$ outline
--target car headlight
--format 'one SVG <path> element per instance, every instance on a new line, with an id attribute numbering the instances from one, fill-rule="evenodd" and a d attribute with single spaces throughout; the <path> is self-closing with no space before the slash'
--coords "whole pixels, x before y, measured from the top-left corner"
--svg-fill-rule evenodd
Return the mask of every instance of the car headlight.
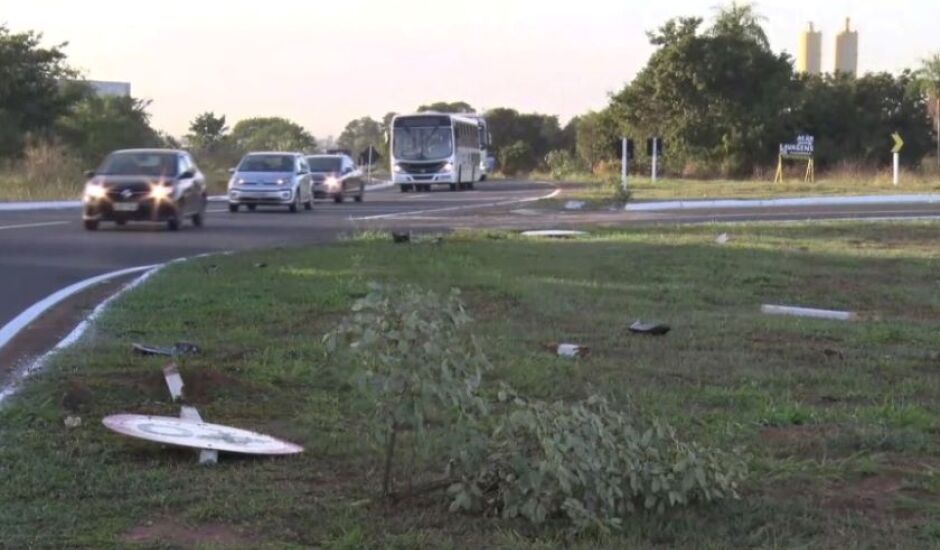
<path id="1" fill-rule="evenodd" d="M 107 194 L 107 189 L 102 185 L 98 183 L 87 183 L 85 187 L 84 194 L 87 199 L 100 200 L 106 198 Z"/>
<path id="2" fill-rule="evenodd" d="M 292 180 L 285 178 L 283 178 L 276 181 L 276 184 L 280 186 L 289 185 L 292 183 Z"/>
<path id="3" fill-rule="evenodd" d="M 337 188 L 341 185 L 338 179 L 334 177 L 330 177 L 325 180 L 325 184 L 328 188 L 333 189 Z"/>
<path id="4" fill-rule="evenodd" d="M 445 164 L 441 170 L 441 172 L 452 172 L 454 169 L 454 164 L 450 162 L 449 162 Z"/>
<path id="5" fill-rule="evenodd" d="M 394 164 L 393 171 L 396 173 L 400 173 L 404 172 L 404 170 L 401 165 L 396 164 L 395 166 Z"/>
<path id="6" fill-rule="evenodd" d="M 173 190 L 171 186 L 168 186 L 160 184 L 151 185 L 150 192 L 150 198 L 158 201 L 162 201 L 168 199 L 171 195 Z"/>

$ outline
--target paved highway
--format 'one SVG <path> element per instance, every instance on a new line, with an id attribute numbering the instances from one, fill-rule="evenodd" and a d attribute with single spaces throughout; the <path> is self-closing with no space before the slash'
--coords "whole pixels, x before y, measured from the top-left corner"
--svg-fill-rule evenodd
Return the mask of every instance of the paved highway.
<path id="1" fill-rule="evenodd" d="M 0 328 L 30 306 L 66 286 L 108 272 L 207 253 L 333 241 L 338 235 L 361 229 L 390 228 L 424 230 L 446 230 L 462 227 L 495 227 L 513 229 L 661 223 L 738 222 L 760 220 L 774 221 L 819 219 L 940 217 L 940 204 L 902 205 L 809 206 L 778 208 L 687 210 L 651 212 L 597 211 L 562 212 L 538 205 L 537 200 L 554 192 L 552 185 L 520 182 L 493 182 L 480 184 L 476 191 L 456 193 L 444 191 L 422 194 L 403 194 L 393 188 L 369 193 L 362 204 L 350 202 L 340 205 L 318 201 L 314 211 L 291 214 L 283 210 L 271 209 L 250 213 L 229 214 L 222 203 L 211 206 L 206 228 L 197 229 L 187 225 L 180 233 L 166 231 L 162 225 L 131 225 L 120 228 L 108 223 L 95 233 L 82 230 L 78 208 L 71 209 L 0 212 Z"/>

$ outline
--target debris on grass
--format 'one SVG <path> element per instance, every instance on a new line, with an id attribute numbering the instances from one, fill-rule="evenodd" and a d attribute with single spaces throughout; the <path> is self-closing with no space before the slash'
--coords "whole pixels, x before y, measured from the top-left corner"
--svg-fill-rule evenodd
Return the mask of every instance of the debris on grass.
<path id="1" fill-rule="evenodd" d="M 648 323 L 638 320 L 629 327 L 631 333 L 658 336 L 662 336 L 668 334 L 671 330 L 671 326 L 666 324 L 656 323 Z"/>
<path id="2" fill-rule="evenodd" d="M 146 344 L 134 343 L 132 346 L 134 352 L 140 355 L 147 356 L 155 356 L 176 357 L 188 355 L 197 355 L 200 351 L 199 347 L 194 344 L 186 342 L 179 342 L 169 347 L 154 346 Z"/>
<path id="3" fill-rule="evenodd" d="M 586 357 L 590 352 L 590 348 L 581 345 L 568 343 L 559 343 L 561 344 L 552 343 L 545 346 L 546 349 L 555 353 L 560 357 L 571 358 L 575 358 Z"/>
<path id="4" fill-rule="evenodd" d="M 715 242 L 720 245 L 724 245 L 729 243 L 730 241 L 730 237 L 728 233 L 723 233 L 717 237 Z"/>
<path id="5" fill-rule="evenodd" d="M 542 230 L 526 231 L 522 233 L 522 236 L 538 238 L 548 238 L 565 239 L 589 235 L 587 232 L 570 230 L 555 230 Z"/>
<path id="6" fill-rule="evenodd" d="M 77 416 L 69 416 L 64 419 L 64 424 L 66 428 L 73 429 L 80 427 L 82 424 L 82 418 Z"/>
<path id="7" fill-rule="evenodd" d="M 183 399 L 183 390 L 184 384 L 179 372 L 178 366 L 174 363 L 170 363 L 163 370 L 165 380 L 172 399 L 175 402 Z"/>
<path id="8" fill-rule="evenodd" d="M 392 238 L 394 243 L 398 244 L 411 243 L 411 232 L 392 232 Z"/>
<path id="9" fill-rule="evenodd" d="M 790 306 L 768 305 L 763 305 L 761 309 L 762 313 L 769 315 L 791 316 L 820 319 L 847 321 L 853 321 L 858 319 L 858 315 L 854 312 L 818 309 Z"/>
<path id="10" fill-rule="evenodd" d="M 583 201 L 568 201 L 564 206 L 564 210 L 579 210 L 583 209 L 587 204 Z"/>
<path id="11" fill-rule="evenodd" d="M 268 267 L 268 264 L 267 264 L 263 262 L 259 263 L 257 263 L 253 266 L 258 269 L 263 269 Z"/>

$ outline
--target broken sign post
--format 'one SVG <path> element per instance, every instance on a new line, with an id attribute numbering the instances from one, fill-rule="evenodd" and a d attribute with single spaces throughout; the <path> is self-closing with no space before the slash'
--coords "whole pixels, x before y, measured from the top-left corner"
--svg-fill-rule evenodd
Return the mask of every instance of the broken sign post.
<path id="1" fill-rule="evenodd" d="M 103 418 L 103 424 L 116 433 L 157 443 L 187 448 L 253 455 L 288 455 L 303 452 L 303 447 L 262 434 L 227 426 L 193 421 L 180 418 L 137 415 L 115 415 Z"/>

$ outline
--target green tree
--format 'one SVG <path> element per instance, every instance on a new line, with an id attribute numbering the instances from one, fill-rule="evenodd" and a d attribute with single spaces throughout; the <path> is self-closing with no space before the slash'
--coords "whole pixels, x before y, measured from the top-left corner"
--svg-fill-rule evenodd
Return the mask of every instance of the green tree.
<path id="1" fill-rule="evenodd" d="M 578 156 L 586 167 L 592 171 L 596 168 L 598 163 L 603 160 L 609 160 L 616 157 L 613 146 L 617 141 L 615 122 L 607 111 L 602 112 L 591 112 L 578 118 L 576 126 L 576 149 Z"/>
<path id="2" fill-rule="evenodd" d="M 385 139 L 384 138 L 381 124 L 370 117 L 363 117 L 349 122 L 340 136 L 337 141 L 340 147 L 351 151 L 354 155 L 358 155 L 372 146 L 379 150 L 383 148 Z"/>
<path id="3" fill-rule="evenodd" d="M 755 28 L 757 19 L 750 8 L 735 8 L 720 12 L 715 26 L 706 32 L 701 32 L 702 19 L 684 18 L 671 20 L 650 36 L 651 43 L 658 47 L 648 64 L 626 88 L 612 98 L 611 112 L 619 124 L 620 133 L 642 139 L 653 136 L 664 137 L 670 146 L 665 160 L 672 169 L 686 171 L 697 165 L 728 175 L 748 175 L 755 166 L 770 163 L 775 154 L 777 145 L 785 136 L 785 113 L 791 91 L 792 66 L 786 54 L 775 55 Z"/>
<path id="4" fill-rule="evenodd" d="M 228 134 L 229 130 L 227 125 L 225 115 L 217 116 L 212 112 L 206 112 L 197 116 L 190 125 L 187 140 L 192 148 L 198 151 L 206 153 L 213 153 L 222 145 Z"/>
<path id="5" fill-rule="evenodd" d="M 512 158 L 514 171 L 530 171 L 541 167 L 548 152 L 559 149 L 568 149 L 572 146 L 566 140 L 557 117 L 534 113 L 523 114 L 513 109 L 503 108 L 496 108 L 485 112 L 489 130 L 493 137 L 493 148 L 501 162 L 504 157 Z M 524 150 L 516 145 L 521 142 L 526 145 Z M 514 149 L 509 152 L 505 151 L 510 148 Z M 524 152 L 522 157 L 517 156 Z"/>
<path id="6" fill-rule="evenodd" d="M 532 169 L 533 165 L 533 154 L 531 146 L 527 143 L 523 141 L 518 141 L 508 146 L 504 147 L 499 150 L 499 160 L 502 171 L 507 175 L 512 176 Z"/>
<path id="7" fill-rule="evenodd" d="M 709 34 L 716 37 L 731 36 L 754 41 L 766 49 L 770 48 L 769 40 L 761 24 L 767 19 L 758 13 L 754 4 L 749 2 L 741 3 L 733 2 L 728 6 L 719 7 L 717 16 Z"/>
<path id="8" fill-rule="evenodd" d="M 19 155 L 29 134 L 39 137 L 48 137 L 58 120 L 81 95 L 80 86 L 62 86 L 62 82 L 76 77 L 77 73 L 66 65 L 66 57 L 61 48 L 65 44 L 46 48 L 40 46 L 42 35 L 34 32 L 12 33 L 6 26 L 0 25 L 0 157 Z"/>
<path id="9" fill-rule="evenodd" d="M 940 53 L 937 53 L 927 59 L 923 60 L 921 68 L 917 71 L 917 77 L 919 85 L 922 91 L 931 101 L 931 107 L 935 125 L 935 137 L 937 149 L 937 165 L 940 169 Z"/>
<path id="10" fill-rule="evenodd" d="M 467 114 L 476 112 L 472 106 L 466 102 L 462 101 L 455 102 L 435 102 L 427 105 L 423 105 L 418 108 L 418 112 L 433 112 Z"/>
<path id="11" fill-rule="evenodd" d="M 286 119 L 278 117 L 267 117 L 246 119 L 237 123 L 231 133 L 231 138 L 236 149 L 242 153 L 253 151 L 315 151 L 317 143 L 314 137 L 300 125 Z"/>
<path id="12" fill-rule="evenodd" d="M 163 141 L 158 133 L 150 125 L 150 116 L 147 111 L 151 102 L 129 97 L 105 97 L 90 95 L 77 104 L 59 121 L 58 128 L 62 138 L 86 163 L 96 163 L 106 154 L 116 149 L 148 147 L 158 147 L 163 145 Z"/>

